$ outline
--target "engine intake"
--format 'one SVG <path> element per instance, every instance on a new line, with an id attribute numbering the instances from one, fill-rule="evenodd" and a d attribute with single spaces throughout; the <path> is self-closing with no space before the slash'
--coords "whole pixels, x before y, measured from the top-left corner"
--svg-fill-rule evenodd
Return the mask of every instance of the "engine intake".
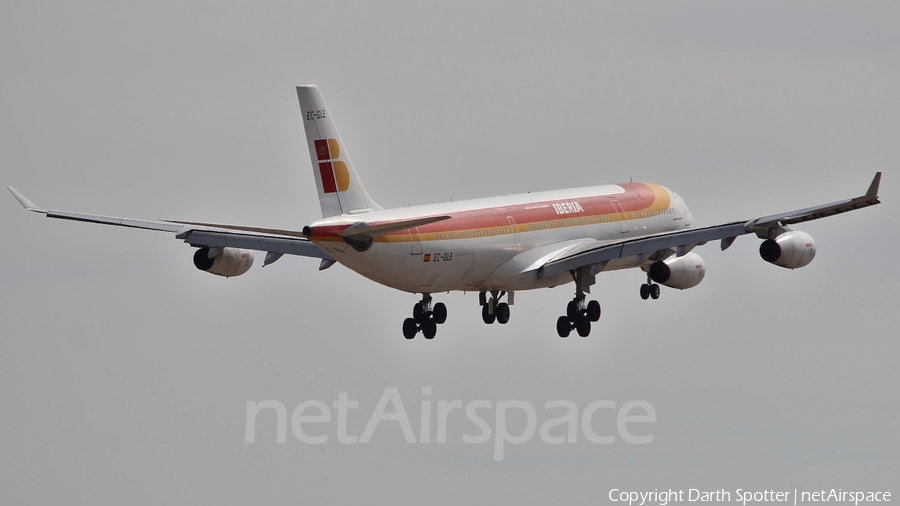
<path id="1" fill-rule="evenodd" d="M 674 288 L 681 289 L 691 288 L 698 285 L 702 280 L 705 274 L 705 264 L 702 258 L 696 254 L 691 252 L 679 257 L 674 255 L 662 261 L 654 262 L 650 267 L 648 273 L 651 279 L 657 283 Z"/>
<path id="2" fill-rule="evenodd" d="M 816 252 L 816 243 L 810 235 L 801 231 L 790 231 L 781 234 L 773 239 L 768 239 L 762 242 L 759 249 L 760 255 L 764 260 L 775 265 L 791 269 L 807 266 L 814 259 Z"/>
<path id="3" fill-rule="evenodd" d="M 193 257 L 193 263 L 197 269 L 216 275 L 226 277 L 232 277 L 239 276 L 247 272 L 253 264 L 253 255 L 251 251 L 246 251 L 235 248 L 220 248 L 218 253 L 213 255 L 210 259 L 210 253 L 211 249 L 208 247 L 201 247 L 195 253 Z"/>

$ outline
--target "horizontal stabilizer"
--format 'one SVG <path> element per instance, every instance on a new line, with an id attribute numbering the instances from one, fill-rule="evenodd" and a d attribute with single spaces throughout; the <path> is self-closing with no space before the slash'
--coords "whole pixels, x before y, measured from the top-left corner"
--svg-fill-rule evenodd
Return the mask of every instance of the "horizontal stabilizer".
<path id="1" fill-rule="evenodd" d="M 450 219 L 450 216 L 443 215 L 406 220 L 383 223 L 376 225 L 370 225 L 363 222 L 341 231 L 334 232 L 341 237 L 354 237 L 361 236 L 374 237 L 442 221 Z"/>

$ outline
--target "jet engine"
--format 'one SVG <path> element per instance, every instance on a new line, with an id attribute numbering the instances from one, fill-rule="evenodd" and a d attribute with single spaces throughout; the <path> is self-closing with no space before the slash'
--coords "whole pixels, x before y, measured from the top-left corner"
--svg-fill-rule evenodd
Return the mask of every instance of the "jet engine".
<path id="1" fill-rule="evenodd" d="M 816 244 L 810 235 L 801 231 L 787 231 L 774 238 L 763 241 L 760 246 L 760 256 L 767 262 L 783 267 L 792 269 L 806 266 L 814 259 L 816 252 Z"/>
<path id="2" fill-rule="evenodd" d="M 195 253 L 193 257 L 193 263 L 200 270 L 220 276 L 229 277 L 239 276 L 247 272 L 253 264 L 253 255 L 251 251 L 246 251 L 235 248 L 217 248 L 201 247 Z"/>
<path id="3" fill-rule="evenodd" d="M 699 284 L 702 280 L 705 274 L 705 264 L 702 258 L 697 254 L 690 252 L 680 257 L 674 255 L 662 261 L 657 261 L 651 265 L 648 272 L 651 279 L 655 282 L 672 288 L 683 289 L 691 288 Z"/>

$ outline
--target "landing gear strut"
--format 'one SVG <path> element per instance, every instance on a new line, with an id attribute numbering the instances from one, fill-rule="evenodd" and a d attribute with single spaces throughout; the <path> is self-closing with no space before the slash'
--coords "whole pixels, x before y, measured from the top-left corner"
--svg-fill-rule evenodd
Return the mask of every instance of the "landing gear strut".
<path id="1" fill-rule="evenodd" d="M 508 323 L 510 316 L 510 311 L 509 304 L 505 302 L 498 302 L 500 298 L 507 294 L 503 291 L 492 291 L 489 300 L 484 292 L 480 292 L 480 302 L 482 306 L 482 319 L 485 324 L 491 324 L 495 322 L 502 324 Z"/>
<path id="2" fill-rule="evenodd" d="M 649 273 L 648 272 L 647 279 L 647 283 L 641 285 L 640 290 L 640 295 L 643 300 L 647 300 L 649 297 L 655 300 L 660 297 L 660 289 L 659 284 L 653 283 Z"/>
<path id="3" fill-rule="evenodd" d="M 437 325 L 445 323 L 447 316 L 447 310 L 445 304 L 439 302 L 432 306 L 432 297 L 428 294 L 423 294 L 422 300 L 414 305 L 413 310 L 413 317 L 405 319 L 402 326 L 403 334 L 406 339 L 413 339 L 420 330 L 426 339 L 433 339 L 437 331 Z"/>
<path id="4" fill-rule="evenodd" d="M 590 334 L 591 328 L 591 322 L 595 322 L 599 320 L 601 315 L 601 307 L 598 301 L 593 300 L 586 303 L 586 297 L 579 279 L 578 280 L 579 273 L 573 273 L 576 283 L 576 293 L 574 298 L 568 304 L 566 310 L 566 315 L 559 317 L 557 321 L 557 329 L 558 335 L 562 338 L 567 338 L 572 330 L 576 330 L 579 336 L 586 337 Z"/>

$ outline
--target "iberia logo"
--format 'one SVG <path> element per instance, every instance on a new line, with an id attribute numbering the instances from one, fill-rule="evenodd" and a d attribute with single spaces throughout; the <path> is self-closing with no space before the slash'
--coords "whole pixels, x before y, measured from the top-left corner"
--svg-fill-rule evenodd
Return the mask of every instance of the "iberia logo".
<path id="1" fill-rule="evenodd" d="M 329 193 L 342 192 L 348 189 L 350 181 L 349 172 L 345 163 L 339 160 L 340 156 L 340 149 L 339 144 L 336 139 L 319 139 L 314 141 L 317 158 L 319 162 L 319 168 L 324 192 Z"/>

